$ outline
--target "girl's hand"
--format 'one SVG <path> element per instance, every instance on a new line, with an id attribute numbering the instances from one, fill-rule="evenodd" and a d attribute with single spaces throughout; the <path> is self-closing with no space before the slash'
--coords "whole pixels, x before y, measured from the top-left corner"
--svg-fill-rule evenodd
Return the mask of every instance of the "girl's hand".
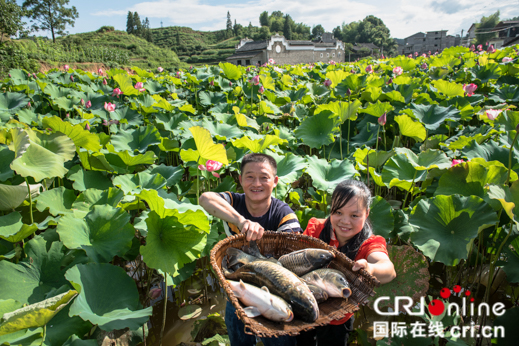
<path id="1" fill-rule="evenodd" d="M 352 268 L 353 271 L 359 271 L 357 270 L 362 269 L 366 270 L 371 276 L 373 274 L 373 270 L 372 267 L 368 261 L 364 259 L 360 259 L 360 260 L 354 262 L 354 264 Z"/>

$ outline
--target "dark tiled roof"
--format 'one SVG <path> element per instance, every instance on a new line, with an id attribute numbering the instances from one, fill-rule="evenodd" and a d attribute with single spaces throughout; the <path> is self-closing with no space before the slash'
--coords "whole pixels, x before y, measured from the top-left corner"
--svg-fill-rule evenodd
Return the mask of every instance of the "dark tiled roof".
<path id="1" fill-rule="evenodd" d="M 519 36 L 515 36 L 517 37 L 507 38 L 505 39 L 503 43 L 503 47 L 508 46 L 510 46 L 514 44 L 518 44 L 519 42 Z"/>
<path id="2" fill-rule="evenodd" d="M 263 52 L 260 51 L 255 51 L 251 52 L 242 52 L 244 53 L 237 52 L 231 56 L 226 58 L 226 60 L 235 59 L 247 59 L 252 58 Z"/>
<path id="3" fill-rule="evenodd" d="M 237 50 L 236 52 L 243 52 L 248 51 L 261 50 L 266 48 L 267 46 L 267 41 L 265 40 L 263 41 L 254 41 L 245 43 L 242 47 Z"/>
<path id="4" fill-rule="evenodd" d="M 322 43 L 316 42 L 315 45 L 315 47 L 335 47 L 335 43 L 324 42 Z"/>
<path id="5" fill-rule="evenodd" d="M 288 41 L 289 43 L 289 45 L 312 45 L 313 47 L 314 43 L 310 41 L 294 40 Z"/>

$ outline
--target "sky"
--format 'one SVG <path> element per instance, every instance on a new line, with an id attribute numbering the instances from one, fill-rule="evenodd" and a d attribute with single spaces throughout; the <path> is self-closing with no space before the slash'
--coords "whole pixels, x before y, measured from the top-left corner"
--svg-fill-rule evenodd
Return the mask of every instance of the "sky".
<path id="1" fill-rule="evenodd" d="M 445 30 L 451 35 L 466 33 L 472 23 L 479 22 L 482 16 L 488 16 L 499 10 L 501 21 L 519 15 L 519 0 L 362 0 L 357 1 L 347 0 L 302 0 L 298 1 L 278 0 L 248 0 L 243 1 L 231 0 L 214 1 L 204 0 L 151 0 L 147 1 L 131 0 L 70 0 L 68 6 L 75 6 L 79 14 L 74 27 L 67 28 L 70 34 L 93 31 L 105 25 L 113 26 L 118 30 L 126 30 L 127 11 L 138 12 L 141 19 L 149 18 L 151 28 L 174 26 L 185 26 L 204 31 L 225 29 L 228 10 L 232 20 L 247 27 L 250 21 L 254 26 L 259 26 L 259 14 L 264 11 L 272 12 L 277 10 L 290 15 L 295 22 L 302 22 L 312 27 L 320 23 L 328 32 L 343 24 L 361 20 L 371 14 L 381 19 L 389 29 L 393 38 L 404 38 L 418 32 Z M 22 4 L 24 0 L 17 0 L 18 4 Z"/>

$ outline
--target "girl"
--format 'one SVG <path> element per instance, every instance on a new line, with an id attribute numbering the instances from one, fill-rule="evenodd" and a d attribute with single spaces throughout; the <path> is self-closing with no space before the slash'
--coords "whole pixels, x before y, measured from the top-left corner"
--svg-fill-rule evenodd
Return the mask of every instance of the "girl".
<path id="1" fill-rule="evenodd" d="M 388 256 L 385 239 L 380 236 L 373 235 L 369 216 L 369 205 L 371 198 L 371 193 L 364 183 L 354 180 L 346 180 L 338 185 L 333 192 L 331 204 L 330 215 L 327 219 L 310 219 L 304 234 L 318 238 L 339 250 L 355 262 L 352 268 L 353 272 L 363 268 L 370 274 L 374 276 L 382 283 L 388 283 L 396 277 L 394 267 Z M 316 328 L 310 331 L 302 333 L 296 337 L 298 346 L 321 345 L 333 346 L 337 345 L 347 345 L 349 334 L 353 326 L 353 313 L 346 315 L 343 319 L 332 321 L 329 325 Z"/>

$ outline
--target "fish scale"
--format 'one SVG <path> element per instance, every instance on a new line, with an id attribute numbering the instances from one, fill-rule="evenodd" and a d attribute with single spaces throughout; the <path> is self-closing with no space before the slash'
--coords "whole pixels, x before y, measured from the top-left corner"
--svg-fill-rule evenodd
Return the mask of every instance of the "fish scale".
<path id="1" fill-rule="evenodd" d="M 334 258 L 334 254 L 330 251 L 321 249 L 314 249 L 310 248 L 292 252 L 288 254 L 281 256 L 278 260 L 283 266 L 296 274 L 300 276 L 305 274 L 311 271 L 322 267 L 326 265 Z"/>

